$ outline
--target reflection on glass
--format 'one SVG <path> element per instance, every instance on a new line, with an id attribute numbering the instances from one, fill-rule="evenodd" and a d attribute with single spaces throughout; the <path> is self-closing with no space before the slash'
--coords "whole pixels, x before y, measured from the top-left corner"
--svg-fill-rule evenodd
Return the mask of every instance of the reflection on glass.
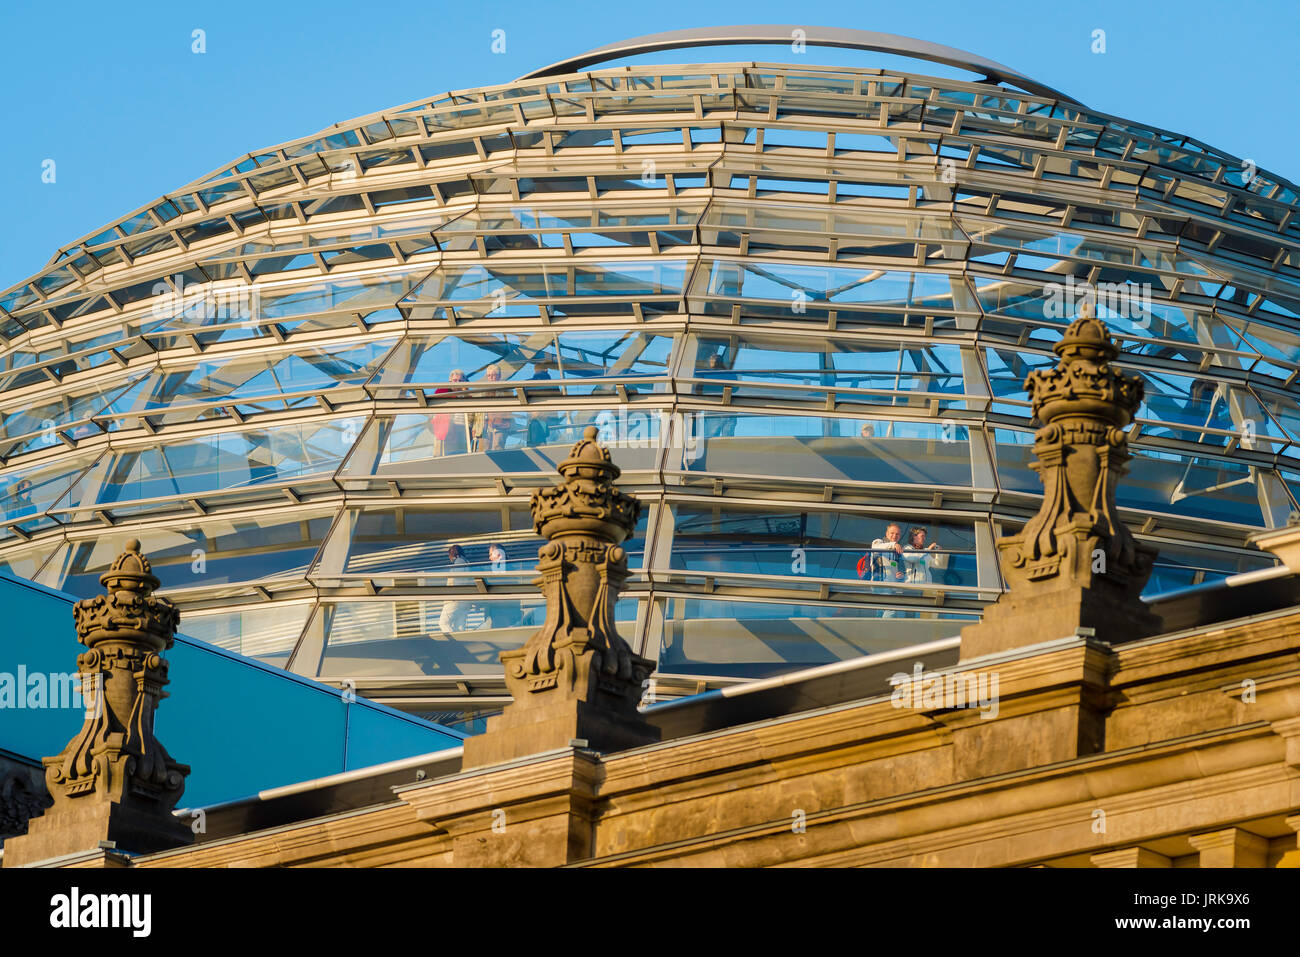
<path id="1" fill-rule="evenodd" d="M 1187 587 L 1220 580 L 1230 576 L 1273 566 L 1276 562 L 1270 554 L 1237 553 L 1224 549 L 1200 548 L 1183 544 L 1160 541 L 1153 543 L 1159 550 L 1149 582 L 1143 593 L 1146 598 Z"/>
<path id="2" fill-rule="evenodd" d="M 1293 506 L 1281 480 L 1274 470 L 1255 468 L 1243 462 L 1205 456 L 1189 456 L 1168 450 L 1132 449 L 1134 457 L 1127 475 L 1117 488 L 1117 504 L 1147 513 L 1166 513 L 1260 527 L 1273 527 L 1284 524 Z"/>
<path id="3" fill-rule="evenodd" d="M 0 572 L 15 578 L 32 580 L 36 580 L 38 572 L 56 547 L 49 543 L 40 544 L 7 550 L 0 559 Z"/>
<path id="4" fill-rule="evenodd" d="M 0 415 L 0 456 L 7 458 L 20 453 L 53 446 L 60 444 L 58 432 L 79 421 L 83 424 L 69 430 L 69 437 L 75 439 L 100 432 L 98 428 L 85 421 L 111 407 L 110 403 L 136 391 L 144 378 L 144 372 L 136 372 L 115 382 L 76 392 L 32 406 L 28 404 Z M 32 436 L 26 441 L 14 441 L 24 436 Z"/>
<path id="5" fill-rule="evenodd" d="M 686 440 L 671 450 L 668 467 L 711 476 L 742 475 L 832 481 L 970 487 L 972 480 L 969 437 L 966 427 L 950 422 L 861 419 L 805 416 L 702 412 L 689 414 Z"/>
<path id="6" fill-rule="evenodd" d="M 138 404 L 133 410 L 119 398 L 112 407 L 115 412 L 163 410 L 195 403 L 220 403 L 260 411 L 248 402 L 260 398 L 266 409 L 282 409 L 288 405 L 280 395 L 325 390 L 336 386 L 362 383 L 370 376 L 393 345 L 394 339 L 380 339 L 350 346 L 305 348 L 279 355 L 256 353 L 202 361 L 187 369 L 170 369 L 152 376 Z"/>
<path id="7" fill-rule="evenodd" d="M 376 389 L 401 385 L 429 387 L 428 398 L 486 398 L 514 396 L 513 388 L 502 391 L 491 388 L 493 381 L 527 387 L 530 397 L 544 398 L 559 395 L 580 395 L 615 391 L 612 384 L 588 384 L 583 380 L 620 379 L 631 394 L 647 388 L 663 389 L 663 383 L 640 385 L 635 379 L 667 376 L 674 339 L 668 335 L 634 331 L 584 332 L 560 332 L 541 331 L 529 334 L 502 334 L 416 338 L 403 342 L 374 383 Z"/>
<path id="8" fill-rule="evenodd" d="M 384 507 L 348 510 L 335 529 L 312 576 L 328 580 L 349 578 L 428 579 L 430 583 L 469 587 L 469 576 L 489 576 L 511 581 L 532 580 L 542 539 L 534 533 L 528 506 L 515 504 L 507 508 L 481 505 Z M 626 544 L 630 566 L 639 567 L 643 553 L 646 518 L 644 511 L 636 534 Z"/>
<path id="9" fill-rule="evenodd" d="M 403 414 L 378 419 L 366 432 L 341 475 L 349 488 L 358 487 L 349 480 L 373 476 L 382 479 L 442 478 L 478 474 L 528 473 L 552 477 L 574 443 L 581 439 L 588 424 L 599 428 L 598 439 L 612 450 L 624 472 L 655 467 L 663 419 L 671 417 L 666 410 L 606 409 L 527 411 L 474 410 L 456 412 L 444 405 L 437 411 Z"/>
<path id="10" fill-rule="evenodd" d="M 760 677 L 839 661 L 959 634 L 962 627 L 977 615 L 940 609 L 912 618 L 886 618 L 888 610 L 855 605 L 798 604 L 691 598 L 680 597 L 660 600 L 663 622 L 659 670 L 673 674 Z"/>
<path id="11" fill-rule="evenodd" d="M 538 597 L 502 598 L 479 596 L 468 598 L 410 598 L 392 602 L 355 600 L 323 602 L 310 619 L 293 665 L 294 671 L 322 676 L 345 675 L 368 676 L 500 674 L 499 653 L 520 647 L 545 618 L 545 602 Z M 638 606 L 635 598 L 616 602 L 615 618 L 619 633 L 630 642 L 634 637 Z"/>
<path id="12" fill-rule="evenodd" d="M 729 384 L 737 396 L 769 396 L 788 399 L 825 397 L 825 390 L 835 389 L 839 399 L 880 404 L 928 404 L 929 395 L 961 395 L 964 391 L 961 351 L 957 345 L 935 344 L 917 347 L 901 347 L 896 343 L 870 343 L 853 340 L 786 338 L 749 334 L 723 335 L 703 334 L 697 337 L 694 368 L 690 375 L 702 381 L 695 386 L 697 394 L 718 395 Z M 854 395 L 853 389 L 896 395 Z M 760 384 L 779 387 L 765 389 Z M 940 406 L 951 405 L 946 399 Z"/>
<path id="13" fill-rule="evenodd" d="M 1207 377 L 1183 376 L 1164 371 L 1138 370 L 1145 384 L 1144 400 L 1137 413 L 1137 418 L 1150 421 L 1143 421 L 1143 432 L 1149 435 L 1173 438 L 1219 447 L 1226 446 L 1231 436 L 1220 433 L 1249 432 L 1249 441 L 1282 436 L 1276 424 L 1264 413 L 1256 398 L 1245 388 Z M 1253 423 L 1248 428 L 1245 424 L 1247 419 Z"/>
<path id="14" fill-rule="evenodd" d="M 298 639 L 312 606 L 309 602 L 300 604 L 243 607 L 209 614 L 197 613 L 184 615 L 181 633 L 231 651 L 278 665 L 284 665 Z"/>
<path id="15" fill-rule="evenodd" d="M 312 476 L 328 475 L 341 462 L 363 421 L 359 416 L 322 423 L 297 424 L 234 432 L 215 432 L 188 442 L 126 451 L 105 457 L 79 481 L 73 497 L 76 503 L 110 504 L 174 496 L 192 496 L 289 482 L 300 483 Z"/>
<path id="16" fill-rule="evenodd" d="M 53 520 L 47 515 L 48 510 L 65 495 L 76 479 L 98 457 L 98 453 L 78 455 L 32 467 L 10 470 L 0 473 L 0 518 L 7 520 L 26 518 L 31 520 L 19 524 L 19 528 L 28 533 L 53 524 Z M 8 538 L 15 534 L 11 527 L 2 527 L 0 531 L 0 538 Z"/>
<path id="17" fill-rule="evenodd" d="M 1035 433 L 1031 431 L 996 428 L 993 431 L 997 481 L 1002 490 L 1030 493 L 1036 495 L 1042 495 L 1042 483 L 1037 473 L 1029 467 L 1035 457 L 1033 451 Z"/>
<path id="18" fill-rule="evenodd" d="M 333 519 L 333 512 L 300 514 L 287 519 L 278 515 L 261 515 L 238 519 L 208 519 L 188 524 L 183 531 L 152 528 L 131 531 L 137 536 L 165 590 L 284 578 L 303 579 Z M 82 598 L 103 591 L 98 579 L 121 551 L 124 542 L 117 536 L 103 535 L 94 540 L 65 544 L 41 572 L 40 582 Z"/>
<path id="19" fill-rule="evenodd" d="M 992 404 L 992 411 L 1028 419 L 1032 417 L 1028 395 L 1024 383 L 1030 372 L 1039 369 L 1052 369 L 1057 361 L 1055 354 L 1031 352 L 1020 349 L 1002 349 L 986 348 L 984 353 L 989 381 L 995 400 Z"/>
<path id="20" fill-rule="evenodd" d="M 960 306 L 966 295 L 961 276 L 939 273 L 772 262 L 753 263 L 724 261 L 713 261 L 706 272 L 701 269 L 692 294 L 725 301 L 705 303 L 707 312 L 730 311 L 731 303 L 738 299 L 777 302 L 790 318 L 799 318 L 811 306 L 846 308 L 873 306 L 884 309 L 917 309 L 951 311 Z"/>
<path id="21" fill-rule="evenodd" d="M 457 318 L 538 316 L 538 303 L 545 303 L 554 316 L 631 314 L 631 301 L 635 299 L 643 312 L 666 312 L 682 294 L 689 264 L 684 260 L 639 260 L 566 262 L 555 264 L 507 262 L 495 265 L 445 265 L 403 300 L 405 304 L 451 306 Z"/>

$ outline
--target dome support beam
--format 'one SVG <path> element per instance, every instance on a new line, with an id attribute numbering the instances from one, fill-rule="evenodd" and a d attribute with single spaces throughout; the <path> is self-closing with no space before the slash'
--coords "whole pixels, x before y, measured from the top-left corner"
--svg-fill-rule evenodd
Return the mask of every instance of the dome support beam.
<path id="1" fill-rule="evenodd" d="M 985 75 L 988 80 L 1011 84 L 1027 92 L 1078 104 L 1077 100 L 1003 65 L 966 51 L 906 36 L 845 28 L 787 25 L 745 25 L 685 29 L 641 36 L 598 47 L 526 74 L 521 80 L 555 76 L 582 71 L 587 67 L 610 60 L 667 50 L 707 46 L 774 44 L 788 45 L 796 40 L 809 45 L 886 53 L 949 65 Z"/>

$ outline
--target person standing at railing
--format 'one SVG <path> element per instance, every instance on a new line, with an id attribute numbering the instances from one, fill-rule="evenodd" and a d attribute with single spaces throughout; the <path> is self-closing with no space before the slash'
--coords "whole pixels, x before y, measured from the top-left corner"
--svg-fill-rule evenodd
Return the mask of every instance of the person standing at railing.
<path id="1" fill-rule="evenodd" d="M 455 414 L 443 412 L 434 414 L 430 419 L 429 428 L 433 438 L 433 457 L 442 457 L 448 453 L 447 441 L 453 434 L 453 423 L 464 427 L 464 415 L 459 413 Z M 465 388 L 455 388 L 458 384 L 466 382 L 464 372 L 458 368 L 452 370 L 448 380 L 451 387 L 440 387 L 434 391 L 435 395 L 453 394 L 457 397 L 464 397 Z M 454 447 L 456 443 L 453 439 L 453 451 L 458 451 Z"/>
<path id="2" fill-rule="evenodd" d="M 908 583 L 917 584 L 929 584 L 933 582 L 932 569 L 947 570 L 949 555 L 945 552 L 939 551 L 940 547 L 937 543 L 927 543 L 928 532 L 924 527 L 917 526 L 910 529 L 908 535 L 908 543 L 902 554 L 905 566 L 905 578 Z"/>
<path id="3" fill-rule="evenodd" d="M 470 606 L 468 602 L 457 600 L 443 602 L 439 623 L 440 630 L 447 633 L 464 630 Z M 451 567 L 468 565 L 461 547 L 454 544 L 448 547 L 448 563 Z M 446 583 L 450 587 L 462 586 L 469 583 L 468 579 L 449 578 Z"/>
<path id="4" fill-rule="evenodd" d="M 902 530 L 898 523 L 891 522 L 887 527 L 883 538 L 875 539 L 872 544 L 872 551 L 859 562 L 859 576 L 865 578 L 869 569 L 871 580 L 893 583 L 900 583 L 906 580 L 903 560 L 905 547 L 901 544 Z M 883 612 L 882 617 L 887 618 L 898 617 L 898 612 L 891 609 Z M 902 594 L 894 589 L 882 589 L 880 594 L 891 595 Z"/>
<path id="5" fill-rule="evenodd" d="M 471 431 L 472 451 L 479 452 L 503 449 L 513 420 L 509 413 L 493 412 L 474 412 L 471 417 Z M 501 369 L 496 363 L 492 363 L 484 370 L 484 380 L 493 383 L 501 381 Z M 509 390 L 486 390 L 478 393 L 477 398 L 499 398 L 510 395 Z"/>
<path id="6" fill-rule="evenodd" d="M 867 556 L 873 567 L 872 579 L 887 582 L 902 582 L 906 578 L 902 562 L 904 547 L 901 542 L 902 533 L 901 526 L 896 523 L 890 523 L 885 530 L 884 536 L 873 541 L 871 555 Z"/>
<path id="7" fill-rule="evenodd" d="M 496 601 L 484 604 L 485 613 L 484 628 L 496 628 L 511 627 L 519 624 L 522 618 L 522 603 L 518 601 Z M 497 543 L 492 543 L 489 548 L 490 571 L 495 572 L 507 572 L 507 556 L 503 547 Z"/>

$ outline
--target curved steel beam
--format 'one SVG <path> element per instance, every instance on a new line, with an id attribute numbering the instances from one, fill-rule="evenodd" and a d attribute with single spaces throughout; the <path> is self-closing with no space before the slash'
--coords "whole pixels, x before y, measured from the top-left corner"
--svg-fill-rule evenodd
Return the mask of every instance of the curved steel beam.
<path id="1" fill-rule="evenodd" d="M 918 39 L 898 35 L 852 29 L 787 25 L 744 25 L 685 29 L 642 36 L 609 44 L 557 62 L 519 78 L 524 80 L 576 72 L 599 62 L 658 51 L 704 46 L 770 44 L 790 44 L 795 37 L 794 30 L 802 30 L 806 44 L 894 54 L 948 65 L 983 74 L 993 82 L 1007 82 L 1028 92 L 1078 104 L 1074 98 L 1034 80 L 1010 68 L 972 53 Z"/>

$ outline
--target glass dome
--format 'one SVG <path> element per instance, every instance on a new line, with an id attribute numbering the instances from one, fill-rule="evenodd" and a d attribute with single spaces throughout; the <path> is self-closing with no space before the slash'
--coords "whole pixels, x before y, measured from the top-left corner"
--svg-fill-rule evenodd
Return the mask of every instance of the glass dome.
<path id="1" fill-rule="evenodd" d="M 415 103 L 250 155 L 61 250 L 42 273 L 0 295 L 0 571 L 86 595 L 129 536 L 140 539 L 190 635 L 414 711 L 439 714 L 495 707 L 505 696 L 497 653 L 519 645 L 541 619 L 529 501 L 588 424 L 596 424 L 645 512 L 629 549 L 633 574 L 616 614 L 635 650 L 659 661 L 658 696 L 953 635 L 1002 589 L 993 540 L 1018 528 L 1038 507 L 1026 372 L 1055 362 L 1050 347 L 1090 298 L 1147 386 L 1118 500 L 1138 537 L 1160 549 L 1150 595 L 1272 564 L 1245 537 L 1287 519 L 1300 475 L 1300 266 L 1295 186 L 1192 139 L 1102 115 L 1048 93 L 871 69 L 737 64 L 613 68 L 538 77 Z M 904 545 L 918 528 L 936 549 L 882 561 L 894 524 Z"/>

